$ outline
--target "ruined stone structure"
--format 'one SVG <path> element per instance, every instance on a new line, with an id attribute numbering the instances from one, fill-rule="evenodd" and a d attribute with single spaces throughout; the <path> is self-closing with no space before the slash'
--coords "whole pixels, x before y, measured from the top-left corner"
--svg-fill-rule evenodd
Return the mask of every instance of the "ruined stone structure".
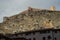
<path id="1" fill-rule="evenodd" d="M 34 8 L 29 7 L 28 9 L 16 15 L 14 15 L 10 17 L 4 17 L 3 21 L 4 22 L 0 23 L 0 33 L 6 34 L 11 33 L 9 34 L 13 34 L 17 32 L 18 33 L 19 32 L 23 32 L 37 30 L 42 29 L 55 28 L 53 29 L 60 28 L 59 25 L 60 27 L 60 11 L 57 11 L 53 10 L 55 11 L 49 10 L 47 10 Z"/>

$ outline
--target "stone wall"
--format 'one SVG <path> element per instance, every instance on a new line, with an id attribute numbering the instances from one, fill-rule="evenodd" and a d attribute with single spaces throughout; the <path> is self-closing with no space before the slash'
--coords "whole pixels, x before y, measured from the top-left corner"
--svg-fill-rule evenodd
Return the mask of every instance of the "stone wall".
<path id="1" fill-rule="evenodd" d="M 35 9 L 35 8 L 33 8 L 31 9 L 29 8 L 28 10 L 25 11 L 20 13 L 21 14 L 14 15 L 10 17 L 6 17 L 4 18 L 5 21 L 3 21 L 3 23 L 1 23 L 2 24 L 2 28 L 4 29 L 2 30 L 5 33 L 25 32 L 25 31 L 32 31 L 32 30 L 45 29 L 45 28 L 56 28 L 57 26 L 60 26 L 60 11 L 51 11 L 51 10 L 39 10 L 39 9 Z M 6 31 L 7 30 L 7 32 Z M 29 9 L 30 9 L 30 10 Z M 59 27 L 58 27 L 59 28 Z"/>

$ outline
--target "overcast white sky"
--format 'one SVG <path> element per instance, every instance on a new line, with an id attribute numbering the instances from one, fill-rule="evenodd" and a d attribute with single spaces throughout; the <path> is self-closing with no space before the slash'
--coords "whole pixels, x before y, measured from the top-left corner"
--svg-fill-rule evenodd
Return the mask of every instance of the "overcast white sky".
<path id="1" fill-rule="evenodd" d="M 15 15 L 22 11 L 26 9 L 30 6 L 36 8 L 37 8 L 50 9 L 48 8 L 52 5 L 56 6 L 56 10 L 60 10 L 60 0 L 0 0 L 0 22 L 4 21 L 3 20 L 3 17 L 6 16 L 10 16 Z"/>

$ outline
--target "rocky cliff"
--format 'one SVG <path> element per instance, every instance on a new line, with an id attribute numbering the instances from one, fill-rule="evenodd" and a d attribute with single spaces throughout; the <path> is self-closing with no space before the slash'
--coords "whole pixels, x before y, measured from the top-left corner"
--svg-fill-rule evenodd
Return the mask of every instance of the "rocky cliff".
<path id="1" fill-rule="evenodd" d="M 60 11 L 55 11 L 43 9 L 42 10 L 35 8 L 28 8 L 28 9 L 16 15 L 14 15 L 10 17 L 4 17 L 3 21 L 4 22 L 0 23 L 0 33 L 6 34 L 7 33 L 13 33 L 11 34 L 18 32 L 22 32 L 29 31 L 42 29 L 53 28 L 59 28 L 60 24 Z"/>

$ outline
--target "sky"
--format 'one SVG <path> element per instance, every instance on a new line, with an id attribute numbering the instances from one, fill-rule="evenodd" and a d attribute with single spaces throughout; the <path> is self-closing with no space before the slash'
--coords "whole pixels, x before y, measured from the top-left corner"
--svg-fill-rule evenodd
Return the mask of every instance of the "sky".
<path id="1" fill-rule="evenodd" d="M 29 6 L 35 8 L 39 8 L 40 10 L 40 8 L 44 9 L 48 9 L 51 8 L 49 7 L 53 5 L 57 8 L 55 9 L 60 11 L 60 0 L 0 0 L 0 23 L 3 22 L 3 17 L 7 16 L 7 17 L 18 14 L 19 13 L 27 9 Z"/>

